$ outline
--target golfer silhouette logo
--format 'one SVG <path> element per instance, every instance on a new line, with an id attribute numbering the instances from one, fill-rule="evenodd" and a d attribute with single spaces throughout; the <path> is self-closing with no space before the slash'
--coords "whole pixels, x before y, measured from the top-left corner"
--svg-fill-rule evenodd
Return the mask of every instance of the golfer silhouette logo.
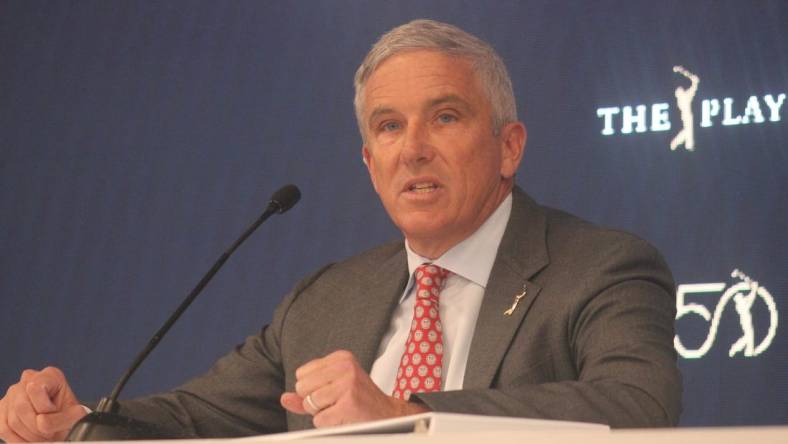
<path id="1" fill-rule="evenodd" d="M 729 356 L 732 357 L 738 353 L 743 352 L 744 357 L 749 357 L 756 356 L 765 349 L 765 347 L 755 346 L 755 336 L 751 309 L 757 297 L 761 296 L 769 309 L 771 317 L 770 329 L 767 339 L 771 340 L 776 329 L 777 313 L 773 300 L 770 294 L 759 286 L 758 282 L 753 280 L 737 269 L 733 271 L 732 277 L 741 279 L 744 284 L 749 287 L 749 291 L 737 291 L 733 296 L 736 311 L 739 315 L 739 319 L 743 335 L 731 347 L 729 351 Z"/>
<path id="2" fill-rule="evenodd" d="M 682 75 L 691 81 L 690 88 L 685 88 L 682 86 L 678 86 L 675 91 L 676 103 L 679 110 L 683 127 L 670 142 L 670 146 L 671 150 L 675 150 L 679 145 L 683 144 L 685 148 L 690 151 L 694 150 L 695 146 L 694 133 L 694 118 L 692 110 L 692 102 L 696 94 L 700 81 L 698 76 L 688 71 L 682 66 L 674 66 L 673 71 Z"/>
<path id="3" fill-rule="evenodd" d="M 733 307 L 738 315 L 742 336 L 731 345 L 728 352 L 729 358 L 740 354 L 747 358 L 751 358 L 759 355 L 769 347 L 776 335 L 779 316 L 774 300 L 768 290 L 736 268 L 730 275 L 739 281 L 727 287 L 725 283 L 684 284 L 679 286 L 677 293 L 677 320 L 691 314 L 699 316 L 709 324 L 709 332 L 700 347 L 695 349 L 687 348 L 680 339 L 678 333 L 674 338 L 674 346 L 681 357 L 689 359 L 695 359 L 703 357 L 710 349 L 717 335 L 723 312 L 729 302 L 733 301 Z M 769 326 L 762 340 L 756 346 L 756 334 L 754 326 L 752 308 L 759 298 L 769 312 Z M 712 314 L 705 305 L 687 301 L 687 296 L 722 293 Z"/>

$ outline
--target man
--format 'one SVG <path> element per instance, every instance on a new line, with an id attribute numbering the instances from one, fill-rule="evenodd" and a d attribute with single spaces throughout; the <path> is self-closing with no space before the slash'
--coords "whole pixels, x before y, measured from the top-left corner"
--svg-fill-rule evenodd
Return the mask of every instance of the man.
<path id="1" fill-rule="evenodd" d="M 271 324 L 223 358 L 207 373 L 168 393 L 122 402 L 121 413 L 147 420 L 184 437 L 234 436 L 318 427 L 412 414 L 428 410 L 600 422 L 619 427 L 675 425 L 679 418 L 681 385 L 672 344 L 674 308 L 672 276 L 657 252 L 644 242 L 624 233 L 598 228 L 562 212 L 540 207 L 513 184 L 523 152 L 527 130 L 517 119 L 510 80 L 502 61 L 489 45 L 452 26 L 420 19 L 390 31 L 373 47 L 357 72 L 355 107 L 363 141 L 362 155 L 377 194 L 405 238 L 328 266 L 300 282 L 278 307 Z M 0 437 L 9 441 L 61 439 L 84 411 L 57 368 L 25 372 L 0 403 Z"/>

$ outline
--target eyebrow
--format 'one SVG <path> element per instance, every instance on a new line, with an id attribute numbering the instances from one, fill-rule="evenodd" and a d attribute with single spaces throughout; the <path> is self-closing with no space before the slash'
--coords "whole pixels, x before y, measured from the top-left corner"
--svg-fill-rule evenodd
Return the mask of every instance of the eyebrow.
<path id="1" fill-rule="evenodd" d="M 455 94 L 449 94 L 435 98 L 429 101 L 424 108 L 427 109 L 433 108 L 440 105 L 448 103 L 455 103 L 461 105 L 466 111 L 471 109 L 469 103 L 461 97 Z M 395 108 L 387 107 L 378 107 L 372 111 L 368 120 L 367 123 L 370 127 L 378 116 L 396 112 Z"/>
<path id="2" fill-rule="evenodd" d="M 371 127 L 372 124 L 378 116 L 395 112 L 396 111 L 392 108 L 386 107 L 378 107 L 371 113 L 369 119 L 368 117 L 367 125 Z"/>
<path id="3" fill-rule="evenodd" d="M 442 96 L 432 100 L 428 103 L 426 108 L 431 108 L 447 103 L 456 103 L 463 106 L 464 108 L 469 109 L 470 107 L 468 102 L 461 97 L 457 95 L 453 94 L 449 94 Z"/>

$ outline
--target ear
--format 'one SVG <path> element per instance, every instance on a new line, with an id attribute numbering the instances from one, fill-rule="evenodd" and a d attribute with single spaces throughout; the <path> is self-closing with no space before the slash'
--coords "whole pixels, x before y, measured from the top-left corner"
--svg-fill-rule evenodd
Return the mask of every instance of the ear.
<path id="1" fill-rule="evenodd" d="M 364 163 L 367 168 L 373 187 L 377 193 L 378 190 L 376 180 L 374 161 L 371 154 L 370 149 L 365 144 L 362 148 L 362 158 Z"/>
<path id="2" fill-rule="evenodd" d="M 512 122 L 502 127 L 500 137 L 502 159 L 500 173 L 502 177 L 508 179 L 514 176 L 518 168 L 523 156 L 527 135 L 526 126 L 521 122 Z"/>

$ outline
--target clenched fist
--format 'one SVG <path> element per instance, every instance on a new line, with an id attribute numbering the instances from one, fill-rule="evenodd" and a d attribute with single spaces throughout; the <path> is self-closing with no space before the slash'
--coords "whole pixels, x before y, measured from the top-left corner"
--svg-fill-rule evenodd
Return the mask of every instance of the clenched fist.
<path id="1" fill-rule="evenodd" d="M 25 370 L 22 374 L 19 382 L 11 386 L 0 401 L 0 438 L 7 442 L 25 442 L 62 441 L 68 433 L 70 428 L 87 413 L 70 388 L 62 371 L 53 367 L 48 367 L 40 371 Z"/>
<path id="2" fill-rule="evenodd" d="M 318 359 L 308 362 L 296 370 L 295 392 L 285 392 L 279 401 L 285 409 L 293 413 L 303 415 L 308 414 L 313 416 L 313 424 L 318 428 L 322 427 L 403 416 L 429 411 L 426 406 L 398 399 L 383 393 L 360 366 L 351 352 L 340 350 Z"/>

